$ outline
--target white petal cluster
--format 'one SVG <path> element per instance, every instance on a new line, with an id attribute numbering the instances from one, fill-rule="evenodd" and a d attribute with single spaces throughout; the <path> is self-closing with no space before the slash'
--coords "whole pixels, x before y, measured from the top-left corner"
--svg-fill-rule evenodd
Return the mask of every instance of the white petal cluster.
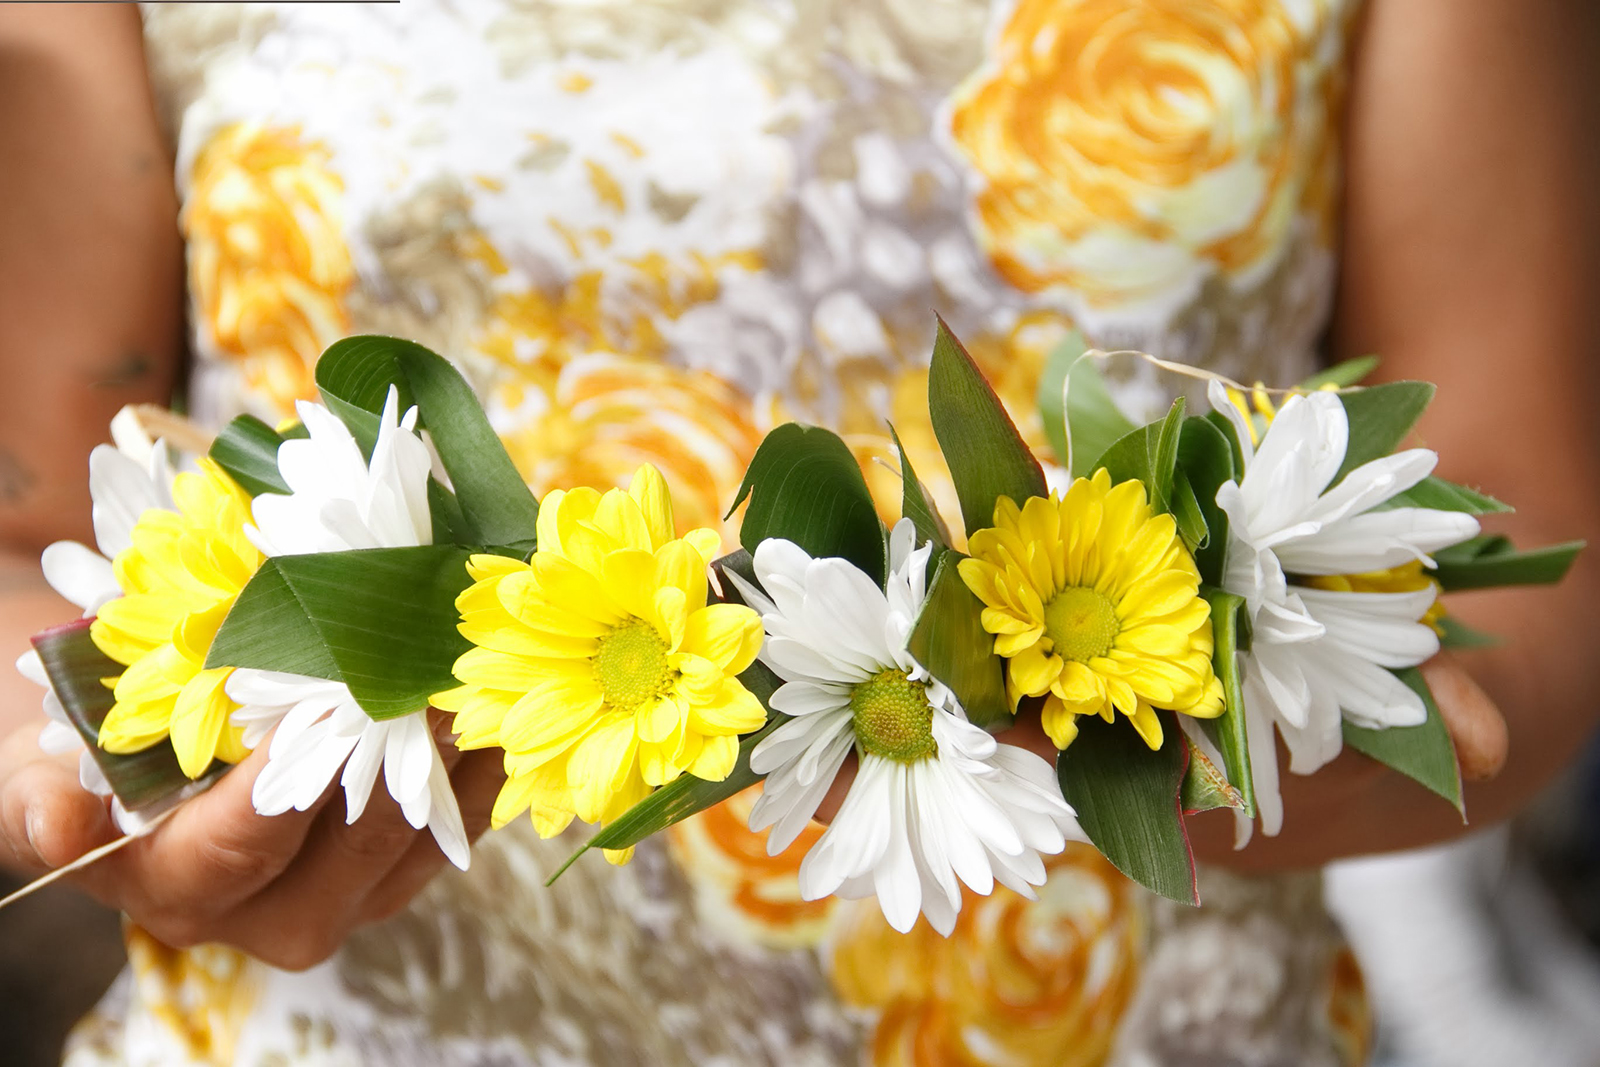
<path id="1" fill-rule="evenodd" d="M 432 526 L 426 491 L 432 457 L 415 430 L 418 410 L 411 408 L 401 417 L 398 413 L 398 391 L 391 385 L 369 463 L 348 428 L 323 405 L 301 401 L 296 411 L 309 436 L 286 441 L 278 448 L 278 470 L 291 492 L 287 494 L 264 493 L 256 497 L 252 508 L 256 526 L 248 532 L 253 543 L 268 556 L 416 546 L 432 543 Z"/>
<path id="2" fill-rule="evenodd" d="M 343 683 L 297 675 L 250 669 L 236 669 L 226 684 L 230 697 L 241 704 L 232 721 L 244 729 L 244 744 L 253 750 L 276 725 L 269 747 L 269 759 L 253 786 L 252 800 L 258 813 L 269 816 L 312 807 L 337 775 L 344 792 L 347 822 L 352 823 L 363 814 L 381 768 L 386 787 L 413 828 L 429 827 L 445 856 L 463 870 L 469 866 L 469 845 L 447 771 L 422 713 L 381 721 L 371 720 Z"/>
<path id="3" fill-rule="evenodd" d="M 386 787 L 414 828 L 429 827 L 448 859 L 465 870 L 469 862 L 468 844 L 448 775 L 423 711 L 381 722 L 368 717 L 342 681 L 240 668 L 224 684 L 229 697 L 240 705 L 231 721 L 244 729 L 243 743 L 253 750 L 276 725 L 266 764 L 253 787 L 252 801 L 264 816 L 308 808 L 338 776 L 344 789 L 347 821 L 353 823 L 364 811 L 381 766 Z M 255 497 L 250 538 L 268 556 L 426 545 L 433 541 L 427 495 L 431 455 L 415 430 L 417 410 L 398 413 L 398 392 L 390 386 L 370 463 L 345 425 L 323 406 L 300 401 L 296 409 L 309 436 L 285 441 L 278 450 L 279 472 L 292 492 Z"/>
<path id="4" fill-rule="evenodd" d="M 768 636 L 762 658 L 785 682 L 770 699 L 773 709 L 793 716 L 756 747 L 750 765 L 765 777 L 762 795 L 751 812 L 752 830 L 770 829 L 768 854 L 787 849 L 810 820 L 851 750 L 859 754 L 859 771 L 833 823 L 803 860 L 799 876 L 802 896 L 810 901 L 835 893 L 851 899 L 875 895 L 889 923 L 901 932 L 910 929 L 921 912 L 942 935 L 951 932 L 961 905 L 960 881 L 979 894 L 989 894 L 997 881 L 1031 897 L 1046 876 L 1041 854 L 1057 854 L 1079 830 L 1048 762 L 1031 752 L 1001 743 L 968 721 L 956 697 L 911 657 L 906 645 L 923 601 L 930 544 L 914 550 L 913 526 L 903 519 L 891 536 L 891 572 L 885 590 L 845 559 L 814 559 L 790 541 L 767 540 L 754 553 L 755 573 L 766 595 L 734 577 L 747 602 L 761 611 Z M 925 686 L 936 752 L 908 763 L 874 754 L 857 743 L 851 701 L 856 686 L 892 669 Z"/>
<path id="5" fill-rule="evenodd" d="M 1439 651 L 1438 635 L 1420 621 L 1437 595 L 1432 588 L 1406 593 L 1364 593 L 1320 590 L 1290 583 L 1288 575 L 1316 576 L 1365 574 L 1418 560 L 1433 566 L 1429 553 L 1477 535 L 1479 524 L 1471 515 L 1424 508 L 1382 506 L 1430 475 L 1438 456 L 1427 449 L 1409 449 L 1362 464 L 1333 485 L 1347 454 L 1349 426 L 1344 406 L 1334 393 L 1317 392 L 1287 400 L 1255 449 L 1245 418 L 1215 381 L 1210 386 L 1211 404 L 1233 422 L 1244 460 L 1243 478 L 1222 485 L 1215 499 L 1230 521 L 1224 588 L 1245 598 L 1253 627 L 1252 650 L 1243 657 L 1245 704 L 1255 784 L 1265 833 L 1277 834 L 1283 821 L 1272 729 L 1283 735 L 1295 773 L 1310 774 L 1342 751 L 1341 719 L 1367 727 L 1415 726 L 1427 717 L 1422 700 L 1389 670 L 1418 665 Z"/>

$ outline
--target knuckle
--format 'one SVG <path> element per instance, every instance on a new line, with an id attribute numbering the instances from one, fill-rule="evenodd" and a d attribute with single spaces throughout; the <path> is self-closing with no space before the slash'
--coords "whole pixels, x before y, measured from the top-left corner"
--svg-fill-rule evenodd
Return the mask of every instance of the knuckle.
<path id="1" fill-rule="evenodd" d="M 178 913 L 155 917 L 141 922 L 141 926 L 158 941 L 174 949 L 184 950 L 212 941 L 209 925 L 198 915 L 187 913 Z"/>
<path id="2" fill-rule="evenodd" d="M 341 834 L 341 847 L 345 852 L 359 859 L 373 859 L 390 858 L 406 850 L 417 833 L 406 824 L 397 820 L 361 820 L 343 830 Z"/>
<path id="3" fill-rule="evenodd" d="M 314 930 L 303 930 L 289 937 L 276 939 L 264 951 L 255 953 L 262 960 L 281 970 L 296 972 L 306 971 L 324 962 L 336 952 L 342 939 L 328 931 Z"/>
<path id="4" fill-rule="evenodd" d="M 260 882 L 269 879 L 280 868 L 280 860 L 273 850 L 245 841 L 224 836 L 206 838 L 198 845 L 200 866 L 205 870 L 216 874 L 229 881 Z"/>

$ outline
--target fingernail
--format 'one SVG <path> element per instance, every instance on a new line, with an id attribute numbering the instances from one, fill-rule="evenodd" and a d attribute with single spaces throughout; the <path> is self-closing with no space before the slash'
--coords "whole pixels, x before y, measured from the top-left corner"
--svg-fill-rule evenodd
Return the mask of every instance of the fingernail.
<path id="1" fill-rule="evenodd" d="M 40 843 L 45 827 L 45 819 L 43 814 L 36 805 L 30 805 L 25 814 L 25 832 L 29 845 L 41 862 L 46 862 Z"/>

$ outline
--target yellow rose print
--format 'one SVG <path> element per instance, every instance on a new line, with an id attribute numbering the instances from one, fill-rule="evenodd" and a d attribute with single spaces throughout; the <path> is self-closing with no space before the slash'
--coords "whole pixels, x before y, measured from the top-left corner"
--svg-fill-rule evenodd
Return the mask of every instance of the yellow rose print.
<path id="1" fill-rule="evenodd" d="M 1239 285 L 1270 268 L 1285 248 L 1295 216 L 1327 184 L 1318 170 L 1338 65 L 1308 49 L 1305 40 L 1321 35 L 1317 27 L 1296 25 L 1295 12 L 1279 0 L 1151 0 L 1133 6 L 1122 0 L 1021 0 L 1000 34 L 990 63 L 956 94 L 950 133 L 982 181 L 975 203 L 979 239 L 999 274 L 1024 292 L 1069 294 L 1076 306 L 1102 311 L 1174 306 L 1214 271 Z M 1313 19 L 1324 5 L 1307 5 Z"/>
<path id="2" fill-rule="evenodd" d="M 298 130 L 243 122 L 224 127 L 200 150 L 191 172 L 191 189 L 180 221 L 189 245 L 190 286 L 200 327 L 223 356 L 241 367 L 247 389 L 277 416 L 292 415 L 293 401 L 317 396 L 311 371 L 325 347 L 351 331 L 343 299 L 355 276 L 342 229 L 342 182 L 329 166 L 329 151 L 319 143 L 303 141 Z"/>

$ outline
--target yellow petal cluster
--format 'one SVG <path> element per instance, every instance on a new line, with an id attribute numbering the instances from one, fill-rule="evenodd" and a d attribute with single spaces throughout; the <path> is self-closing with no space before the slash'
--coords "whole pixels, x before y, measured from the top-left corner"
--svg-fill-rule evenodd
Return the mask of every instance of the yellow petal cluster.
<path id="1" fill-rule="evenodd" d="M 975 532 L 970 540 L 971 557 L 960 563 L 961 577 L 984 604 L 983 627 L 995 636 L 994 652 L 1007 659 L 1007 686 L 1014 707 L 1024 697 L 1044 697 L 1043 725 L 1057 747 L 1065 748 L 1076 735 L 1075 715 L 1099 714 L 1109 722 L 1121 710 L 1152 749 L 1161 745 L 1162 731 L 1155 707 L 1203 717 L 1221 714 L 1222 690 L 1212 671 L 1213 636 L 1208 603 L 1197 593 L 1200 580 L 1194 561 L 1180 540 L 1172 516 L 1153 514 L 1143 484 L 1133 479 L 1113 486 L 1104 468 L 1088 479 L 1077 479 L 1063 496 L 1032 497 L 1020 508 L 1007 496 L 997 502 L 993 527 Z"/>
<path id="2" fill-rule="evenodd" d="M 1307 585 L 1324 590 L 1364 593 L 1404 593 L 1420 591 L 1431 586 L 1439 588 L 1437 580 L 1427 573 L 1420 559 L 1379 571 L 1355 574 L 1331 576 L 1308 576 L 1303 579 Z M 1442 621 L 1445 613 L 1443 602 L 1437 598 L 1418 621 L 1444 636 Z"/>
<path id="3" fill-rule="evenodd" d="M 468 566 L 475 583 L 459 596 L 460 631 L 474 645 L 453 668 L 461 687 L 433 696 L 434 705 L 453 712 L 461 748 L 502 747 L 508 776 L 492 816 L 497 827 L 528 811 L 541 836 L 558 834 L 575 816 L 587 822 L 609 822 L 657 787 L 685 773 L 720 781 L 734 769 L 740 735 L 762 727 L 766 710 L 735 676 L 752 664 L 764 637 L 758 613 L 737 604 L 708 604 L 707 568 L 721 542 L 714 530 L 698 529 L 675 539 L 670 496 L 658 470 L 641 466 L 628 490 L 550 492 L 539 509 L 538 549 L 527 563 L 498 556 L 474 556 Z"/>
<path id="4" fill-rule="evenodd" d="M 199 471 L 178 474 L 171 490 L 177 510 L 147 509 L 132 530 L 132 544 L 113 561 L 115 578 L 124 595 L 102 606 L 90 628 L 93 641 L 107 656 L 129 668 L 114 681 L 115 703 L 101 725 L 99 745 L 113 754 L 142 751 L 169 737 L 184 773 L 198 778 L 216 758 L 233 764 L 245 756 L 240 730 L 227 721 L 235 707 L 222 688 L 232 668 L 203 669 L 204 660 L 216 633 L 238 595 L 262 563 L 263 557 L 243 534 L 250 514 L 250 497 L 209 459 L 201 458 Z"/>

